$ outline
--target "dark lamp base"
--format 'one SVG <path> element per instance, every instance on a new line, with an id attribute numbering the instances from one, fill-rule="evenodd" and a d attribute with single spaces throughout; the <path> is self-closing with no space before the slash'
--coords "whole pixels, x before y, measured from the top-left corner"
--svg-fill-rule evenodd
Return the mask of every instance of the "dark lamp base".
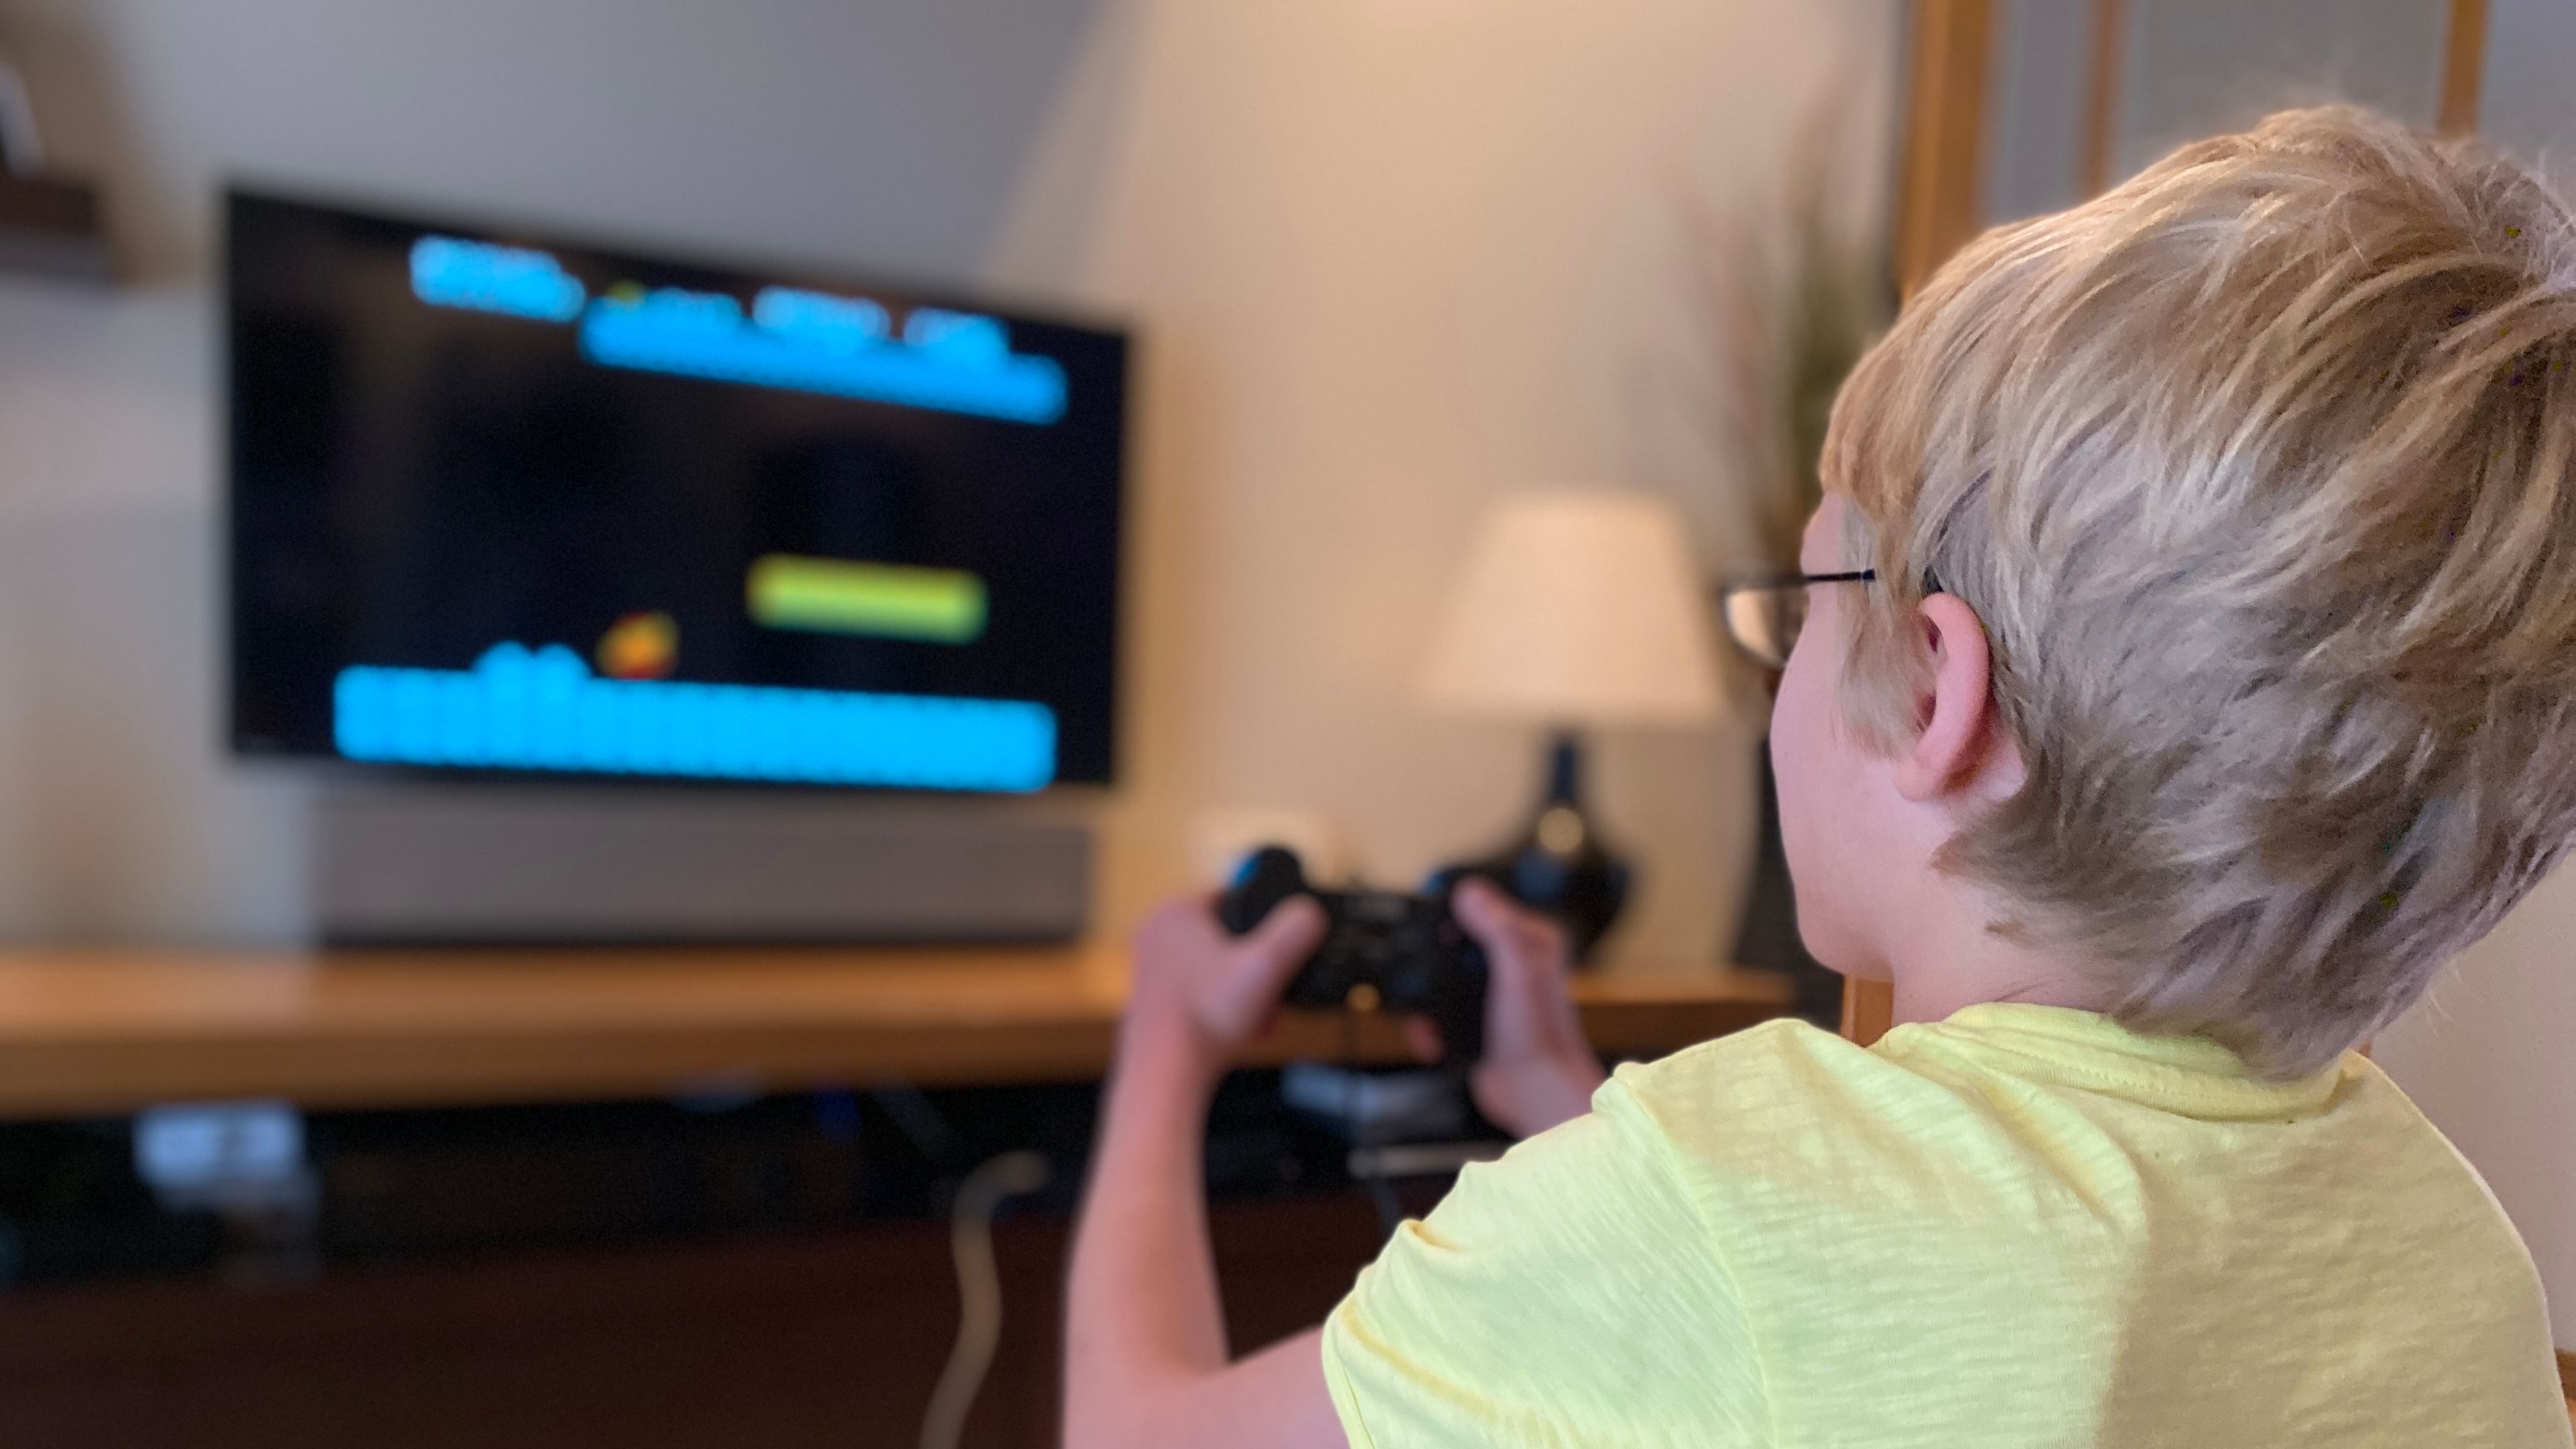
<path id="1" fill-rule="evenodd" d="M 1555 917 L 1566 928 L 1575 962 L 1583 963 L 1617 918 L 1631 886 L 1630 865 L 1610 852 L 1581 803 L 1582 746 L 1578 737 L 1568 731 L 1550 741 L 1545 789 L 1537 809 L 1516 842 L 1487 856 L 1444 868 L 1434 876 L 1434 888 L 1469 874 L 1486 878 L 1526 905 Z"/>

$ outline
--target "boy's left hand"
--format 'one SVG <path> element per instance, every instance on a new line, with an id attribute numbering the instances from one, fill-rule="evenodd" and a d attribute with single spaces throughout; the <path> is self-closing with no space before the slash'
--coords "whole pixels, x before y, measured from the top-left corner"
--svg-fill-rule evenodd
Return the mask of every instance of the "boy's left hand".
<path id="1" fill-rule="evenodd" d="M 1562 927 L 1546 915 L 1522 906 L 1488 880 L 1471 878 L 1461 884 L 1454 900 L 1459 922 L 1483 946 L 1489 969 L 1484 1053 L 1469 1076 L 1474 1101 L 1489 1121 L 1524 1139 L 1590 1111 L 1590 1099 L 1605 1079 L 1600 1060 L 1589 1046 L 1567 984 L 1571 963 L 1570 945 Z M 1437 1033 L 1425 1020 L 1410 1022 L 1416 1054 L 1430 1061 L 1441 1053 Z"/>
<path id="2" fill-rule="evenodd" d="M 1326 927 L 1324 911 L 1312 897 L 1300 895 L 1278 905 L 1251 933 L 1232 937 L 1217 920 L 1210 896 L 1190 896 L 1167 903 L 1145 922 L 1134 939 L 1132 992 L 1122 1025 L 1120 1055 L 1123 1062 L 1142 1056 L 1166 1060 L 1211 1084 L 1273 1017 L 1289 978 L 1322 941 Z"/>

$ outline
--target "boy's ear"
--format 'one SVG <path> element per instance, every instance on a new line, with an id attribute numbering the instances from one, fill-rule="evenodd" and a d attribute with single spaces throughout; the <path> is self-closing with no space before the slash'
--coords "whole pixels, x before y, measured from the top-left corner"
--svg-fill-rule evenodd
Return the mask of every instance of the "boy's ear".
<path id="1" fill-rule="evenodd" d="M 2020 763 L 2017 747 L 2000 731 L 1992 699 L 1991 655 L 1982 622 L 1965 602 L 1949 594 L 1933 594 L 1921 602 L 1915 621 L 1928 684 L 1916 698 L 1916 731 L 1910 746 L 1896 758 L 1893 784 L 1905 798 L 1922 804 L 1965 792 L 2008 794 L 2019 785 Z M 1988 778 L 1997 771 L 2011 778 Z"/>

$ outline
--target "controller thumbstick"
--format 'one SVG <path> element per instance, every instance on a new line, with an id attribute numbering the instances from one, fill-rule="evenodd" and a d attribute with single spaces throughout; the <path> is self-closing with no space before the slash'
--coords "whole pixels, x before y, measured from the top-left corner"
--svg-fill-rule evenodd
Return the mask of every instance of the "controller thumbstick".
<path id="1" fill-rule="evenodd" d="M 1231 885 L 1217 903 L 1220 921 L 1230 933 L 1241 935 L 1257 927 L 1277 905 L 1306 889 L 1301 863 L 1293 851 L 1272 844 L 1251 852 L 1238 867 Z"/>

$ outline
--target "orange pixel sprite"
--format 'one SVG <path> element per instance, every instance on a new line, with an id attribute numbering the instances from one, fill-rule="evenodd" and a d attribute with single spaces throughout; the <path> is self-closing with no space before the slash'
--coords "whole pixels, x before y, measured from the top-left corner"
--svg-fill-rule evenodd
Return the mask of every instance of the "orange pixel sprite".
<path id="1" fill-rule="evenodd" d="M 678 639 L 677 622 L 665 611 L 634 612 L 621 617 L 604 633 L 596 649 L 596 662 L 600 673 L 613 679 L 648 680 L 668 678 L 676 667 Z"/>

